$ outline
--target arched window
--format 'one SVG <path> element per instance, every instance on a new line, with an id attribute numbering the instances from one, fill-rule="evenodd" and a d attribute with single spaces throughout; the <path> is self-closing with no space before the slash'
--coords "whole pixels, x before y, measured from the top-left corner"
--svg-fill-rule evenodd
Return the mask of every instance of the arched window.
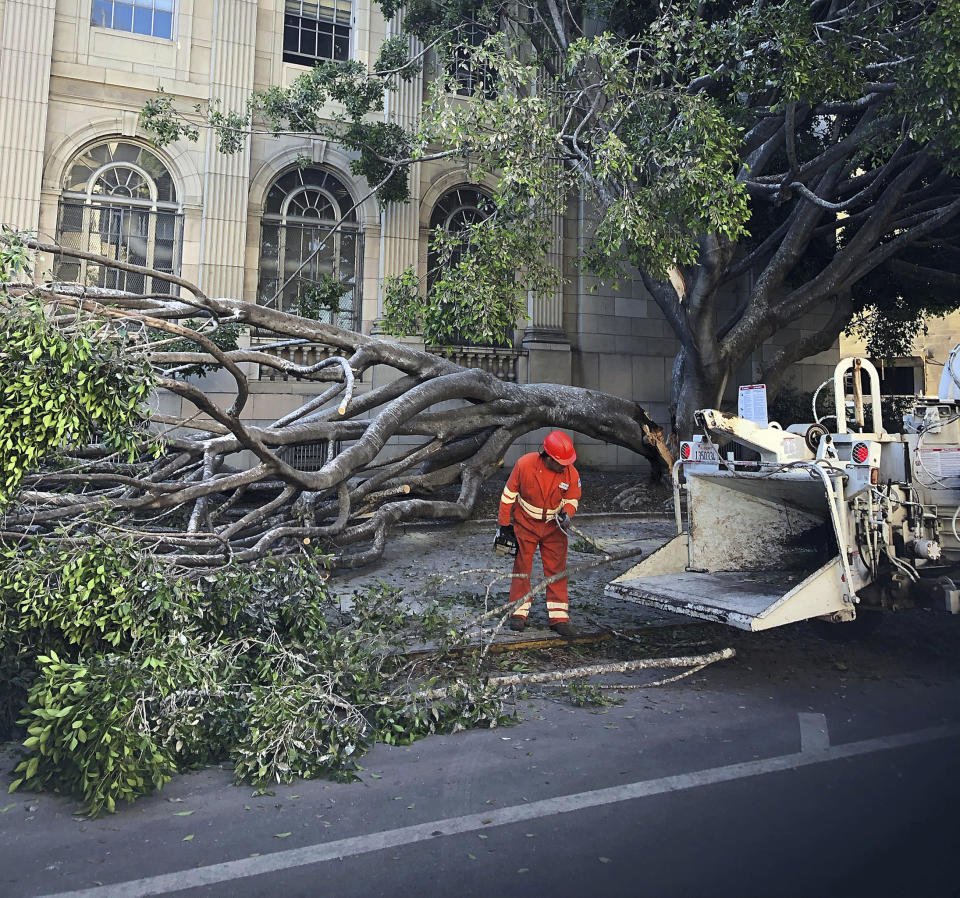
<path id="1" fill-rule="evenodd" d="M 473 186 L 465 185 L 447 191 L 438 201 L 431 215 L 430 224 L 430 232 L 440 229 L 450 234 L 462 233 L 473 224 L 483 220 L 493 213 L 493 203 L 489 194 Z M 432 288 L 442 265 L 455 265 L 461 254 L 469 246 L 469 238 L 465 233 L 461 246 L 454 249 L 448 258 L 442 260 L 433 245 L 432 240 L 428 252 L 428 270 L 427 279 L 428 291 Z"/>
<path id="2" fill-rule="evenodd" d="M 149 150 L 131 142 L 112 139 L 89 146 L 78 154 L 69 167 L 63 180 L 58 216 L 57 240 L 64 245 L 168 273 L 179 274 L 182 248 L 182 219 L 172 178 L 161 160 Z M 171 293 L 169 281 L 107 267 L 91 261 L 79 261 L 63 257 L 57 260 L 55 276 L 62 280 L 139 293 Z"/>
<path id="3" fill-rule="evenodd" d="M 358 327 L 359 298 L 357 294 L 362 256 L 362 237 L 354 201 L 342 182 L 326 169 L 296 167 L 281 175 L 268 191 L 262 220 L 258 294 L 259 302 L 287 311 L 299 312 L 350 329 Z"/>
<path id="4" fill-rule="evenodd" d="M 486 219 L 494 212 L 494 204 L 489 194 L 473 185 L 463 185 L 445 192 L 438 201 L 431 215 L 430 222 L 431 235 L 427 259 L 427 289 L 430 294 L 445 269 L 456 265 L 470 245 L 469 227 Z M 459 238 L 445 243 L 443 253 L 438 251 L 433 233 L 440 230 Z M 454 345 L 478 345 L 457 332 L 450 335 L 449 342 Z"/>

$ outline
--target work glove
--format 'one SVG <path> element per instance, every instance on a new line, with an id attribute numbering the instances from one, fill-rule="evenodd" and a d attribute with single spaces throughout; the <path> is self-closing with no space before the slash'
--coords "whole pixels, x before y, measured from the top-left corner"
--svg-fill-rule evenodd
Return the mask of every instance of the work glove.
<path id="1" fill-rule="evenodd" d="M 564 511 L 559 511 L 556 516 L 556 521 L 561 527 L 566 525 L 569 520 L 569 515 Z"/>

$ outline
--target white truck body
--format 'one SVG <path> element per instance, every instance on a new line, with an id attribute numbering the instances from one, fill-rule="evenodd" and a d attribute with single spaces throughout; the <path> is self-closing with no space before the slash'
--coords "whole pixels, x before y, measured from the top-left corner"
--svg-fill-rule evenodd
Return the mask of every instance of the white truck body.
<path id="1" fill-rule="evenodd" d="M 938 605 L 954 613 L 960 612 L 960 535 L 960 345 L 951 352 L 937 397 L 918 397 L 896 434 L 883 429 L 878 373 L 867 359 L 849 358 L 838 364 L 833 378 L 835 407 L 844 411 L 831 431 L 822 421 L 782 428 L 774 422 L 765 427 L 713 409 L 697 413 L 704 434 L 683 445 L 673 473 L 677 536 L 608 585 L 607 592 L 659 608 L 756 631 L 811 618 L 850 622 L 866 610 L 892 609 L 919 602 Z M 727 458 L 721 444 L 732 442 L 755 452 L 759 460 L 740 462 Z M 862 375 L 869 378 L 869 395 L 862 391 Z"/>

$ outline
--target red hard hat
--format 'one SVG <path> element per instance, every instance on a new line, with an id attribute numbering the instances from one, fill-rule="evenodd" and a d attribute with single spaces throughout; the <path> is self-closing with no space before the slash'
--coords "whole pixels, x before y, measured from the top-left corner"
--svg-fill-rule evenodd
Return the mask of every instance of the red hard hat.
<path id="1" fill-rule="evenodd" d="M 572 464 L 576 459 L 576 455 L 572 441 L 568 435 L 561 431 L 555 430 L 547 435 L 543 444 L 543 451 L 558 463 L 564 466 Z"/>

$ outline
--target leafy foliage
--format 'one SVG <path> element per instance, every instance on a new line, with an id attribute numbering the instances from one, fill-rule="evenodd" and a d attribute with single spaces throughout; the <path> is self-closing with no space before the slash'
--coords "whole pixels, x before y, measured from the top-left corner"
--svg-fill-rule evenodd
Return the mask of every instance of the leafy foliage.
<path id="1" fill-rule="evenodd" d="M 40 302 L 7 297 L 0 305 L 0 352 L 3 358 L 0 375 L 0 507 L 9 502 L 29 470 L 38 466 L 45 457 L 68 445 L 87 444 L 97 432 L 110 449 L 131 460 L 143 447 L 143 404 L 153 390 L 154 376 L 147 361 L 126 350 L 122 333 L 94 333 L 90 326 L 62 327 L 49 321 Z"/>
<path id="2" fill-rule="evenodd" d="M 297 296 L 297 312 L 301 317 L 317 320 L 323 313 L 331 313 L 335 315 L 339 313 L 341 300 L 351 291 L 351 286 L 328 274 L 322 272 L 316 279 L 302 286 Z"/>
<path id="3" fill-rule="evenodd" d="M 0 286 L 9 282 L 15 277 L 28 276 L 32 271 L 32 260 L 31 253 L 27 246 L 27 241 L 32 235 L 12 228 L 5 224 L 0 226 Z"/>
<path id="4" fill-rule="evenodd" d="M 419 282 L 412 269 L 385 281 L 384 330 L 395 335 L 421 333 L 429 345 L 469 343 L 484 345 L 504 345 L 512 342 L 513 330 L 526 316 L 526 292 L 531 289 L 550 290 L 561 282 L 558 270 L 544 261 L 553 237 L 538 217 L 529 215 L 525 221 L 500 226 L 511 213 L 498 211 L 453 233 L 438 228 L 431 235 L 431 248 L 437 261 L 425 295 L 420 292 Z M 524 258 L 532 261 L 518 272 L 518 266 Z"/>
<path id="5" fill-rule="evenodd" d="M 582 681 L 574 681 L 568 687 L 568 695 L 572 704 L 576 706 L 595 706 L 604 707 L 615 706 L 623 703 L 622 699 L 608 696 L 600 686 Z"/>
<path id="6" fill-rule="evenodd" d="M 188 582 L 125 543 L 88 538 L 71 540 L 58 547 L 28 542 L 5 548 L 0 558 L 0 692 L 9 706 L 23 700 L 27 756 L 18 764 L 12 788 L 55 789 L 84 800 L 91 815 L 160 788 L 176 772 L 194 765 L 232 758 L 237 778 L 261 786 L 302 777 L 354 778 L 357 758 L 378 741 L 399 744 L 433 733 L 501 722 L 501 697 L 476 682 L 461 678 L 443 698 L 428 699 L 419 694 L 401 649 L 420 628 L 419 616 L 403 606 L 397 592 L 378 587 L 352 597 L 347 610 L 326 591 L 323 557 L 304 555 L 300 565 L 267 562 Z M 435 630 L 438 608 L 430 608 L 423 620 Z"/>
<path id="7" fill-rule="evenodd" d="M 918 30 L 918 39 L 909 72 L 898 94 L 898 105 L 908 116 L 911 138 L 918 144 L 927 146 L 941 157 L 947 169 L 956 175 L 960 170 L 960 126 L 956 111 L 960 106 L 960 2 L 956 0 L 939 0 L 920 24 Z"/>
<path id="8" fill-rule="evenodd" d="M 911 355 L 915 339 L 927 331 L 925 317 L 917 307 L 901 298 L 891 303 L 886 303 L 882 311 L 878 306 L 872 305 L 858 313 L 852 320 L 846 330 L 847 334 L 866 343 L 866 353 L 873 358 L 888 360 Z"/>

